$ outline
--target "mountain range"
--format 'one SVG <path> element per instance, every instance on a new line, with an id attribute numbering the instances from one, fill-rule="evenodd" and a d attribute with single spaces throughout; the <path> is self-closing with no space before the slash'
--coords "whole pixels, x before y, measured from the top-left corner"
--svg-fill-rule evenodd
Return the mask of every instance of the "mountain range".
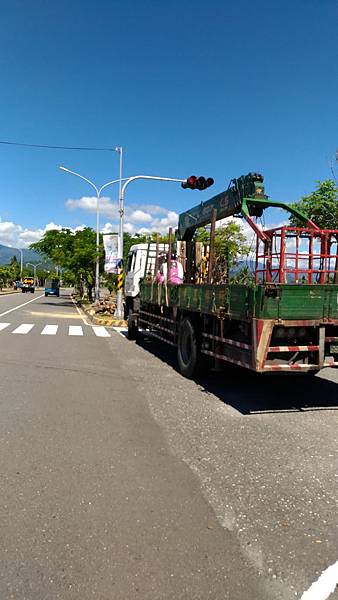
<path id="1" fill-rule="evenodd" d="M 17 248 L 5 246 L 0 244 L 0 265 L 4 265 L 9 264 L 12 257 L 15 256 L 20 264 L 21 258 L 21 253 Z M 23 249 L 23 265 L 27 262 L 37 263 L 42 261 L 41 255 L 34 251 L 29 249 Z"/>

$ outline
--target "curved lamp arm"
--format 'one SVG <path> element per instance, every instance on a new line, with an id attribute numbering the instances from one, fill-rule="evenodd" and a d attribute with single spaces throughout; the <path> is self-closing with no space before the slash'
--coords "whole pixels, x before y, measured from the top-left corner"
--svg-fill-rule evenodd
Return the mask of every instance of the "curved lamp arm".
<path id="1" fill-rule="evenodd" d="M 102 190 L 111 185 L 115 183 L 119 183 L 121 181 L 125 181 L 129 178 L 121 178 L 123 179 L 118 179 L 110 181 L 101 186 L 98 191 L 98 192 L 99 197 L 102 191 Z"/>
<path id="2" fill-rule="evenodd" d="M 85 177 L 63 166 L 58 167 L 63 171 L 71 174 L 80 178 L 86 182 L 94 188 L 96 192 L 97 196 L 99 196 L 99 191 L 96 185 L 91 181 Z"/>

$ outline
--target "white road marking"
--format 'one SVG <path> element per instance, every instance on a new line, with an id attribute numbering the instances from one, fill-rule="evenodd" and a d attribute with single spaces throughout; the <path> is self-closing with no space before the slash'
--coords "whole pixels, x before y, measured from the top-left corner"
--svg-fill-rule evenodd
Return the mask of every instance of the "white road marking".
<path id="1" fill-rule="evenodd" d="M 124 338 L 125 338 L 128 330 L 124 327 L 119 327 L 115 326 L 117 327 L 113 327 L 114 331 L 115 331 Z"/>
<path id="2" fill-rule="evenodd" d="M 92 328 L 94 332 L 97 337 L 110 337 L 110 333 L 102 326 L 93 326 L 93 328 Z"/>
<path id="3" fill-rule="evenodd" d="M 35 301 L 40 298 L 44 297 L 44 294 L 41 295 L 26 302 L 20 305 L 6 311 L 2 313 L 0 313 L 0 317 L 4 316 L 16 310 L 20 309 L 20 308 L 29 304 Z"/>
<path id="4" fill-rule="evenodd" d="M 34 326 L 34 324 L 21 324 L 20 326 L 15 329 L 12 333 L 17 334 L 28 334 Z"/>
<path id="5" fill-rule="evenodd" d="M 77 311 L 85 325 L 90 326 L 92 325 L 85 319 L 85 318 L 82 312 L 77 305 L 73 297 L 71 295 L 71 299 Z"/>
<path id="6" fill-rule="evenodd" d="M 69 326 L 69 335 L 72 336 L 83 336 L 83 333 L 82 326 Z"/>
<path id="7" fill-rule="evenodd" d="M 300 600 L 327 600 L 329 597 L 335 590 L 338 583 L 338 561 L 327 568 L 320 576 L 317 581 L 314 582 L 307 591 L 304 592 Z"/>
<path id="8" fill-rule="evenodd" d="M 43 327 L 41 334 L 42 335 L 54 336 L 60 333 L 59 325 L 55 325 L 48 324 Z M 111 333 L 103 326 L 90 326 L 94 332 L 95 336 L 102 338 L 111 338 Z M 21 334 L 27 334 L 34 328 L 35 324 L 22 324 L 18 326 L 10 333 Z M 84 334 L 83 327 L 70 325 L 68 328 L 68 335 L 73 336 L 83 336 Z M 0 332 L 9 327 L 10 327 L 11 323 L 0 323 Z M 120 331 L 116 331 L 125 337 L 123 335 L 127 332 L 127 328 L 113 328 Z"/>
<path id="9" fill-rule="evenodd" d="M 43 330 L 42 329 L 41 335 L 56 335 L 58 329 L 58 325 L 46 325 Z"/>

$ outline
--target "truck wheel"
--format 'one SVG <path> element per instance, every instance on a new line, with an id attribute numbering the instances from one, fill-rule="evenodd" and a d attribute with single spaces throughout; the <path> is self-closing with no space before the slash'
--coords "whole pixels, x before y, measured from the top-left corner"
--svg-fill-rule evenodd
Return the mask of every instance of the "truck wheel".
<path id="1" fill-rule="evenodd" d="M 136 319 L 134 314 L 130 311 L 128 316 L 127 323 L 128 330 L 127 332 L 127 336 L 129 340 L 136 340 L 138 336 L 138 330 L 137 319 Z"/>
<path id="2" fill-rule="evenodd" d="M 185 318 L 182 322 L 179 329 L 177 355 L 178 363 L 180 372 L 186 377 L 191 379 L 196 373 L 199 368 L 200 358 L 200 350 L 194 327 L 189 318 Z"/>

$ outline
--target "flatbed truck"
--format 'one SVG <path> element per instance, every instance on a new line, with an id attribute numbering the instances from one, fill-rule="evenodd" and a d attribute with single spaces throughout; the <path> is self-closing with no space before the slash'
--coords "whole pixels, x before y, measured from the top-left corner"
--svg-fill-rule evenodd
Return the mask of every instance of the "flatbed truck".
<path id="1" fill-rule="evenodd" d="M 144 266 L 138 274 L 137 293 L 133 295 L 126 290 L 128 310 L 128 338 L 135 339 L 140 331 L 176 348 L 179 371 L 189 379 L 220 361 L 237 365 L 262 374 L 278 372 L 314 374 L 325 367 L 338 368 L 338 230 L 322 230 L 313 222 L 291 205 L 270 200 L 265 194 L 262 175 L 250 173 L 232 181 L 227 190 L 181 214 L 175 243 L 169 236 L 167 251 L 169 264 L 174 246 L 184 267 L 185 279 L 181 285 L 157 283 L 159 246 L 154 243 L 142 248 Z M 229 282 L 218 284 L 214 274 L 215 259 L 213 246 L 216 220 L 239 215 L 248 222 L 256 237 L 256 253 L 254 281 L 251 285 L 240 285 Z M 299 227 L 286 226 L 264 231 L 254 221 L 268 207 L 280 207 L 294 215 L 300 223 Z M 193 239 L 197 228 L 211 222 L 210 247 L 202 249 Z M 207 277 L 202 281 L 199 267 L 201 260 L 207 261 Z M 135 264 L 139 264 L 135 246 L 130 252 L 135 254 Z M 133 272 L 129 270 L 126 280 L 133 281 Z"/>

